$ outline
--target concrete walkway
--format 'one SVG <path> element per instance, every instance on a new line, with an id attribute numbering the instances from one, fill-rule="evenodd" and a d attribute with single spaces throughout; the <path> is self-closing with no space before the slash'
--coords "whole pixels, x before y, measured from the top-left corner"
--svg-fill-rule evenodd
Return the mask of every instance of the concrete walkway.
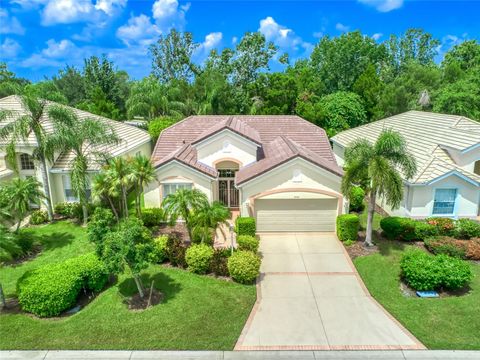
<path id="1" fill-rule="evenodd" d="M 370 296 L 344 248 L 333 233 L 270 233 L 261 235 L 260 249 L 263 256 L 260 279 L 257 283 L 257 301 L 236 345 L 235 350 L 357 350 L 398 349 L 423 349 L 423 346 Z"/>

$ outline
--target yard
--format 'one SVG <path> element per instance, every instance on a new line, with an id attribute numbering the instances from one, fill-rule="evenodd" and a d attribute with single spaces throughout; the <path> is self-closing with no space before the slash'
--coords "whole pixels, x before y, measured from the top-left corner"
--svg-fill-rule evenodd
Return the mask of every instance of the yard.
<path id="1" fill-rule="evenodd" d="M 151 265 L 143 274 L 145 285 L 150 284 L 153 279 L 155 287 L 165 295 L 162 303 L 141 312 L 131 312 L 123 302 L 124 298 L 135 293 L 136 289 L 132 278 L 127 275 L 121 275 L 115 284 L 104 291 L 87 306 L 78 313 L 69 317 L 53 319 L 39 319 L 23 314 L 0 314 L 0 349 L 160 349 L 231 350 L 239 336 L 256 298 L 255 287 L 242 285 L 206 276 L 195 275 L 184 270 L 156 265 Z M 7 296 L 14 296 L 17 279 L 25 272 L 45 264 L 64 260 L 93 250 L 86 237 L 86 229 L 67 222 L 59 222 L 30 230 L 38 237 L 43 245 L 43 251 L 37 257 L 18 266 L 8 266 L 0 269 L 0 278 Z"/>

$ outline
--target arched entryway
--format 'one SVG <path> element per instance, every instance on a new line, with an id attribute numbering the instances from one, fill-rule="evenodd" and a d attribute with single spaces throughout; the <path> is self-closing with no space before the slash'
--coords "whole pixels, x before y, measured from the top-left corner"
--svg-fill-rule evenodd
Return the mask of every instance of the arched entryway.
<path id="1" fill-rule="evenodd" d="M 239 192 L 235 185 L 235 174 L 239 169 L 241 164 L 233 160 L 227 159 L 229 160 L 218 161 L 215 165 L 219 175 L 218 177 L 217 192 L 217 199 L 228 208 L 239 208 Z"/>

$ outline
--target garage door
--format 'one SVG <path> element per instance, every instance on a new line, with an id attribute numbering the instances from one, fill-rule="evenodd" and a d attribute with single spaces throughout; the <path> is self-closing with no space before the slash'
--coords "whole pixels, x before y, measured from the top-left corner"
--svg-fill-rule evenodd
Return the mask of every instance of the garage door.
<path id="1" fill-rule="evenodd" d="M 272 232 L 283 231 L 287 232 L 308 231 L 335 231 L 335 221 L 337 214 L 337 199 L 259 199 L 254 202 L 257 224 L 257 231 L 262 232 Z"/>

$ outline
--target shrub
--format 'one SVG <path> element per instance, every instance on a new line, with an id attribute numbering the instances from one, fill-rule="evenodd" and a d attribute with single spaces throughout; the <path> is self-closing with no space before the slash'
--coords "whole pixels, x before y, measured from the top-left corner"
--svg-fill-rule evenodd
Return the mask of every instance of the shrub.
<path id="1" fill-rule="evenodd" d="M 45 223 L 48 221 L 48 215 L 46 211 L 42 210 L 37 210 L 33 212 L 32 213 L 30 217 L 30 224 L 35 225 L 37 225 Z"/>
<path id="2" fill-rule="evenodd" d="M 72 211 L 72 207 L 73 203 L 65 202 L 61 202 L 63 203 L 57 203 L 54 208 L 54 213 L 63 217 L 69 218 L 73 217 Z"/>
<path id="3" fill-rule="evenodd" d="M 257 238 L 253 236 L 247 235 L 241 235 L 237 237 L 238 250 L 243 250 L 250 251 L 256 253 L 258 252 L 259 244 L 259 242 Z"/>
<path id="4" fill-rule="evenodd" d="M 261 262 L 259 256 L 249 251 L 236 251 L 233 255 L 229 257 L 227 264 L 228 270 L 230 275 L 234 281 L 244 284 L 248 284 L 254 282 L 258 275 L 259 275 L 259 271 Z"/>
<path id="5" fill-rule="evenodd" d="M 231 254 L 231 250 L 229 249 L 215 249 L 210 264 L 210 272 L 214 273 L 217 276 L 229 276 L 228 268 L 227 263 L 229 258 Z"/>
<path id="6" fill-rule="evenodd" d="M 437 237 L 432 237 L 425 239 L 425 245 L 429 251 L 435 254 L 445 254 L 454 257 L 461 258 L 465 258 L 466 250 L 464 246 L 461 242 L 457 242 L 455 239 L 448 237 L 442 236 Z"/>
<path id="7" fill-rule="evenodd" d="M 423 291 L 430 290 L 436 290 L 442 288 L 453 290 L 466 286 L 473 276 L 469 264 L 462 260 L 443 254 L 437 256 L 433 256 L 426 253 L 419 249 L 413 249 L 406 252 L 403 256 L 400 263 L 402 275 L 408 285 L 417 290 Z"/>
<path id="8" fill-rule="evenodd" d="M 362 188 L 355 186 L 350 189 L 349 198 L 350 203 L 349 208 L 350 211 L 359 212 L 363 210 L 364 208 L 364 204 L 365 192 Z"/>
<path id="9" fill-rule="evenodd" d="M 359 217 L 354 214 L 344 214 L 337 216 L 336 223 L 337 236 L 342 242 L 351 243 L 357 240 L 358 238 L 359 224 L 360 226 Z"/>
<path id="10" fill-rule="evenodd" d="M 415 223 L 415 227 L 414 236 L 416 240 L 424 240 L 431 237 L 439 235 L 438 234 L 438 230 L 435 226 L 425 222 L 421 221 L 416 221 Z"/>
<path id="11" fill-rule="evenodd" d="M 56 214 L 66 218 L 73 219 L 83 220 L 83 210 L 81 204 L 78 202 L 65 202 L 61 203 L 55 204 L 54 211 Z M 96 207 L 92 204 L 90 202 L 87 206 L 87 210 L 89 215 L 93 213 Z"/>
<path id="12" fill-rule="evenodd" d="M 28 254 L 31 252 L 35 243 L 35 239 L 34 234 L 22 231 L 16 236 L 16 242 L 19 247 L 20 247 L 23 255 Z"/>
<path id="13" fill-rule="evenodd" d="M 103 264 L 94 254 L 88 254 L 59 263 L 47 265 L 31 272 L 27 272 L 19 280 L 17 286 L 18 298 L 23 310 L 34 314 L 41 317 L 47 317 L 56 316 L 75 305 L 77 298 L 83 288 L 87 290 L 98 292 L 104 287 L 107 281 L 107 273 Z"/>
<path id="14" fill-rule="evenodd" d="M 236 229 L 237 235 L 246 235 L 255 236 L 256 234 L 256 226 L 255 219 L 252 217 L 238 217 L 236 220 Z"/>
<path id="15" fill-rule="evenodd" d="M 172 265 L 182 267 L 182 268 L 186 267 L 185 257 L 186 249 L 183 245 L 181 240 L 173 236 L 169 236 L 167 241 L 166 252 L 167 259 L 169 260 Z"/>
<path id="16" fill-rule="evenodd" d="M 466 241 L 466 258 L 472 260 L 480 260 L 480 238 L 477 238 Z"/>
<path id="17" fill-rule="evenodd" d="M 397 239 L 407 241 L 411 241 L 415 239 L 415 231 L 417 222 L 409 218 L 399 217 L 385 217 L 380 222 L 380 226 L 387 238 L 392 239 Z"/>
<path id="18" fill-rule="evenodd" d="M 153 242 L 153 248 L 150 257 L 150 261 L 154 263 L 160 263 L 164 262 L 167 258 L 167 249 L 168 235 L 160 235 L 160 236 L 154 239 Z"/>
<path id="19" fill-rule="evenodd" d="M 454 236 L 459 239 L 468 239 L 480 237 L 480 223 L 469 219 L 460 219 L 455 222 Z"/>
<path id="20" fill-rule="evenodd" d="M 150 227 L 157 226 L 161 223 L 165 221 L 165 216 L 164 212 L 162 208 L 145 208 L 147 209 L 142 209 L 141 219 L 146 227 Z"/>
<path id="21" fill-rule="evenodd" d="M 194 244 L 186 250 L 185 260 L 189 271 L 199 274 L 204 274 L 208 271 L 210 267 L 210 263 L 213 256 L 214 252 L 212 247 L 205 244 Z"/>
<path id="22" fill-rule="evenodd" d="M 452 235 L 452 233 L 455 227 L 454 221 L 449 218 L 434 217 L 426 219 L 426 222 L 430 224 L 435 226 L 438 230 L 439 235 L 443 235 L 448 236 Z"/>
<path id="23" fill-rule="evenodd" d="M 116 220 L 112 211 L 109 209 L 99 207 L 95 209 L 95 210 L 87 227 L 88 237 L 90 241 L 94 243 L 96 247 L 96 251 L 99 256 L 102 253 L 104 244 L 104 239 L 107 234 L 112 231 L 116 223 Z"/>
<path id="24" fill-rule="evenodd" d="M 198 244 L 203 243 L 204 243 L 213 247 L 215 234 L 215 229 L 208 228 L 201 226 L 195 226 L 192 230 L 192 243 Z"/>

